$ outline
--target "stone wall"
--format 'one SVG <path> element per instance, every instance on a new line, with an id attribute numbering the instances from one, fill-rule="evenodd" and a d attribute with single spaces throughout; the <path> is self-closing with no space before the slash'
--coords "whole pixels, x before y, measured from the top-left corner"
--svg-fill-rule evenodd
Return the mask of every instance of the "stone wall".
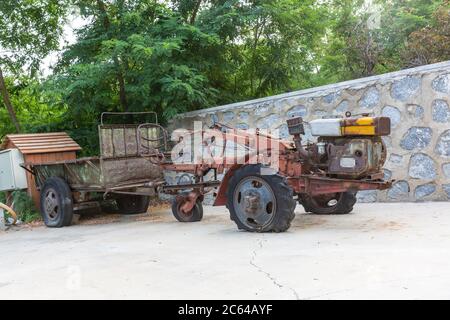
<path id="1" fill-rule="evenodd" d="M 289 138 L 285 121 L 289 116 L 302 116 L 307 121 L 327 115 L 343 115 L 347 110 L 354 114 L 372 112 L 376 115 L 390 116 L 392 124 L 392 135 L 384 138 L 388 148 L 388 158 L 385 168 L 385 177 L 397 180 L 389 191 L 371 191 L 359 192 L 359 201 L 369 202 L 382 201 L 403 201 L 450 200 L 450 61 L 362 79 L 361 79 L 254 100 L 182 114 L 172 120 L 171 128 L 191 128 L 194 120 L 203 121 L 206 127 L 216 121 L 244 129 L 257 127 L 262 128 L 279 129 L 281 138 Z M 313 140 L 306 126 L 306 138 Z"/>

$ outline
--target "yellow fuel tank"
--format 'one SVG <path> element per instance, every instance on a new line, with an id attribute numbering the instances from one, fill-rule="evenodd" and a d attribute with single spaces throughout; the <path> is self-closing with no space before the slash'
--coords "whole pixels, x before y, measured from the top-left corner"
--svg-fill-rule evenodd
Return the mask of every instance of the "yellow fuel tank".
<path id="1" fill-rule="evenodd" d="M 390 135 L 391 131 L 390 118 L 386 117 L 364 117 L 360 118 L 350 118 L 341 120 L 341 128 L 342 136 L 385 136 Z"/>
<path id="2" fill-rule="evenodd" d="M 336 118 L 330 119 L 319 119 L 311 121 L 310 123 L 312 135 L 317 136 L 386 136 L 390 134 L 390 118 L 386 117 L 363 117 L 359 118 L 350 118 L 340 119 Z"/>

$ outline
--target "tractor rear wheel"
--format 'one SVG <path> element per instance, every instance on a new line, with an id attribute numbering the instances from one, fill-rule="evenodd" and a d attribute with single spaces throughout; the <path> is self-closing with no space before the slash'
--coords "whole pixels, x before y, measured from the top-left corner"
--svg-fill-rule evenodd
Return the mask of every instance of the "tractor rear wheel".
<path id="1" fill-rule="evenodd" d="M 291 223 L 295 216 L 294 212 L 296 203 L 293 197 L 293 190 L 288 185 L 285 178 L 277 174 L 267 175 L 261 175 L 261 165 L 247 165 L 237 170 L 230 178 L 227 191 L 227 207 L 230 212 L 230 218 L 237 224 L 238 228 L 244 230 L 252 232 L 283 232 L 289 229 Z"/>
<path id="2" fill-rule="evenodd" d="M 325 215 L 328 214 L 347 214 L 351 212 L 356 201 L 356 192 L 344 192 L 342 193 L 337 193 L 321 195 L 312 197 L 308 195 L 304 194 L 299 196 L 299 201 L 303 206 L 306 212 Z"/>

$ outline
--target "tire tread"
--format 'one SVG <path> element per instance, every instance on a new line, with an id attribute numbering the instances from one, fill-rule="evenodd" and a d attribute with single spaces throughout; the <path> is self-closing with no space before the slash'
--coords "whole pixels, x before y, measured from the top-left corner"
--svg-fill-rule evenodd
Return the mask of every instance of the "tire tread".
<path id="1" fill-rule="evenodd" d="M 314 214 L 321 215 L 334 214 L 339 215 L 348 214 L 353 211 L 353 207 L 357 200 L 356 198 L 356 194 L 352 192 L 344 192 L 343 197 L 334 208 L 321 208 L 317 207 L 313 204 L 310 196 L 305 194 L 301 195 L 299 199 L 300 204 L 304 207 L 305 212 L 308 212 Z"/>
<path id="2" fill-rule="evenodd" d="M 277 200 L 277 209 L 276 216 L 268 226 L 262 229 L 251 229 L 241 222 L 235 213 L 232 201 L 234 199 L 233 194 L 235 188 L 241 179 L 251 175 L 260 176 L 261 165 L 246 165 L 237 170 L 230 178 L 227 191 L 227 201 L 226 206 L 230 213 L 230 219 L 236 223 L 238 229 L 253 232 L 276 232 L 274 233 L 284 232 L 290 228 L 292 221 L 295 217 L 295 210 L 296 202 L 293 198 L 293 190 L 289 187 L 285 178 L 278 174 L 261 176 L 272 188 Z"/>
<path id="3" fill-rule="evenodd" d="M 50 177 L 45 181 L 43 186 L 41 190 L 41 199 L 40 197 L 41 205 L 41 213 L 43 217 L 45 223 L 47 227 L 61 228 L 62 227 L 71 225 L 73 217 L 73 205 L 72 192 L 69 186 L 65 180 L 59 177 Z M 61 212 L 62 216 L 55 222 L 51 222 L 51 223 L 47 220 L 43 209 L 44 195 L 48 187 L 51 187 L 57 192 L 61 202 Z"/>

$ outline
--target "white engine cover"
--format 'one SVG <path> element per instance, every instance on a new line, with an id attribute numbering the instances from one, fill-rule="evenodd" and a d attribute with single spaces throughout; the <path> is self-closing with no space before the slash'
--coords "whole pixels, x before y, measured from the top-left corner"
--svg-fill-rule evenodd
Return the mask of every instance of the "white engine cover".
<path id="1" fill-rule="evenodd" d="M 342 136 L 341 127 L 341 119 L 318 119 L 316 120 L 310 121 L 309 123 L 311 127 L 311 134 L 314 136 L 322 136 L 331 137 Z"/>

